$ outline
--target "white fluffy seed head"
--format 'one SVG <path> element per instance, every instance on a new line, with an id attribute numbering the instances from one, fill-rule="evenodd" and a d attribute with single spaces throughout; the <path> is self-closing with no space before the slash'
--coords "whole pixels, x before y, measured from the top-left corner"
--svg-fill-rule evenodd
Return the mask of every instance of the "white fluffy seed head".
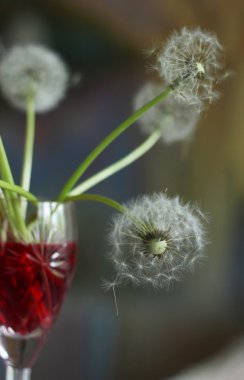
<path id="1" fill-rule="evenodd" d="M 161 132 L 161 137 L 162 141 L 169 144 L 178 141 L 189 140 L 193 135 L 200 117 L 201 104 L 199 103 L 197 107 L 195 105 L 191 105 L 182 98 L 180 99 L 172 95 L 171 96 L 160 102 L 145 113 L 138 121 L 141 127 L 142 132 L 146 134 L 151 134 L 155 129 L 159 129 Z M 162 87 L 159 83 L 147 82 L 139 89 L 134 99 L 134 109 L 136 110 L 163 91 Z"/>
<path id="2" fill-rule="evenodd" d="M 178 96 L 182 97 L 192 104 L 198 103 L 200 101 L 211 101 L 218 97 L 218 93 L 214 89 L 215 84 L 224 77 L 223 70 L 223 49 L 214 33 L 203 31 L 199 28 L 191 29 L 183 28 L 179 33 L 176 32 L 167 40 L 166 44 L 162 45 L 155 53 L 155 62 L 154 66 L 158 71 L 161 77 L 174 88 Z"/>
<path id="3" fill-rule="evenodd" d="M 168 287 L 173 280 L 179 280 L 186 270 L 192 269 L 194 263 L 202 257 L 205 243 L 204 217 L 199 209 L 188 204 L 183 204 L 178 197 L 172 198 L 168 198 L 165 193 L 161 193 L 148 196 L 143 196 L 127 204 L 127 211 L 114 217 L 109 237 L 112 249 L 109 256 L 113 263 L 116 273 L 116 280 L 121 284 L 130 281 L 137 285 L 141 285 L 150 284 L 157 288 L 164 287 Z"/>
<path id="4" fill-rule="evenodd" d="M 3 94 L 12 105 L 20 109 L 25 110 L 28 96 L 33 96 L 35 103 L 35 110 L 38 112 L 45 112 L 55 107 L 65 95 L 69 79 L 69 74 L 66 66 L 57 54 L 44 47 L 32 44 L 16 46 L 5 52 L 0 62 L 0 87 Z"/>

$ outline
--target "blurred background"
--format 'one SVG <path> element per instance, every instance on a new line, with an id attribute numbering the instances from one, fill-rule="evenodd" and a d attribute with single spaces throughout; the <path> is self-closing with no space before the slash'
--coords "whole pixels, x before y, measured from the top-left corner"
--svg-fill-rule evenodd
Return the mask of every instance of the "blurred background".
<path id="1" fill-rule="evenodd" d="M 33 380 L 50 379 L 57 380 L 152 380 L 169 379 L 185 369 L 204 361 L 242 337 L 244 326 L 244 141 L 243 95 L 244 91 L 243 41 L 244 33 L 244 6 L 242 0 L 223 1 L 219 0 L 46 0 L 14 1 L 0 0 L 0 38 L 2 50 L 17 43 L 36 42 L 49 46 L 61 55 L 70 67 L 75 84 L 59 107 L 48 113 L 38 116 L 32 187 L 32 191 L 46 198 L 54 197 L 77 166 L 96 144 L 132 112 L 133 98 L 138 88 L 153 75 L 147 68 L 146 53 L 156 41 L 163 41 L 174 31 L 184 27 L 198 26 L 216 33 L 226 52 L 226 66 L 235 73 L 220 86 L 222 97 L 205 112 L 191 144 L 174 144 L 167 146 L 159 144 L 139 161 L 96 187 L 93 191 L 123 202 L 139 194 L 168 189 L 170 195 L 180 194 L 184 200 L 197 202 L 209 216 L 207 258 L 206 262 L 169 290 L 156 291 L 148 288 L 139 289 L 129 285 L 117 290 L 119 317 L 116 316 L 113 294 L 101 290 L 101 279 L 112 277 L 113 271 L 106 257 L 107 246 L 106 235 L 113 211 L 102 205 L 83 202 L 77 205 L 79 228 L 79 252 L 78 267 L 72 288 L 33 372 Z M 1 96 L 0 101 L 0 130 L 17 179 L 19 174 L 23 147 L 25 115 L 9 106 Z M 89 170 L 90 175 L 125 154 L 142 141 L 143 137 L 136 126 L 129 130 L 100 157 Z"/>

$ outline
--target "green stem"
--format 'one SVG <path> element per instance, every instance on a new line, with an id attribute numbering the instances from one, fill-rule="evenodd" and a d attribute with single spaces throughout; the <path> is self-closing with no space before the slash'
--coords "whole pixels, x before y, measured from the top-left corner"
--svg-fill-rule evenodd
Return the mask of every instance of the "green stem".
<path id="1" fill-rule="evenodd" d="M 79 194 L 81 195 L 71 196 L 67 196 L 65 199 L 65 201 L 93 201 L 105 204 L 113 208 L 122 213 L 125 212 L 126 208 L 116 201 L 113 200 L 113 199 L 103 196 L 95 194 Z"/>
<path id="2" fill-rule="evenodd" d="M 7 182 L 11 183 L 9 184 L 14 184 L 14 181 L 10 167 L 7 156 L 2 139 L 0 136 L 0 170 L 2 178 Z"/>
<path id="3" fill-rule="evenodd" d="M 37 202 L 38 202 L 38 198 L 36 196 L 29 192 L 25 190 L 20 186 L 12 184 L 11 184 L 8 182 L 1 180 L 0 181 L 0 188 L 8 190 L 12 193 L 17 194 L 25 198 L 29 201 L 34 203 Z"/>
<path id="4" fill-rule="evenodd" d="M 0 170 L 1 176 L 8 185 L 10 186 L 14 184 L 14 182 L 12 174 L 8 160 L 4 146 L 1 136 L 0 138 Z M 9 217 L 10 224 L 14 230 L 15 220 L 15 214 L 13 205 L 11 201 L 11 193 L 10 195 L 8 191 L 5 191 L 9 189 L 5 188 L 5 190 L 0 196 L 4 198 L 3 199 L 1 203 L 1 207 L 6 208 L 7 208 Z"/>
<path id="5" fill-rule="evenodd" d="M 0 137 L 0 170 L 3 181 L 1 180 L 2 184 L 2 188 L 5 188 L 5 197 L 8 214 L 9 221 L 13 230 L 19 231 L 20 233 L 25 234 L 26 230 L 24 219 L 21 213 L 20 207 L 19 206 L 19 202 L 17 202 L 16 192 L 15 190 L 19 187 L 14 184 L 14 181 L 10 167 L 3 143 Z M 9 194 L 9 190 L 14 193 Z M 13 192 L 12 188 L 15 188 L 14 192 Z"/>
<path id="6" fill-rule="evenodd" d="M 159 139 L 162 133 L 158 130 L 156 130 L 138 147 L 132 151 L 126 156 L 89 178 L 73 189 L 68 195 L 72 196 L 81 194 L 117 172 L 134 162 L 152 148 Z"/>
<path id="7" fill-rule="evenodd" d="M 91 164 L 106 148 L 108 146 L 129 127 L 142 116 L 145 112 L 158 103 L 167 97 L 173 90 L 172 86 L 170 85 L 160 94 L 140 108 L 136 112 L 131 115 L 123 122 L 98 144 L 96 148 L 92 151 L 80 165 L 72 175 L 63 188 L 58 196 L 58 200 L 60 201 L 64 200 L 67 194 L 73 187 L 79 179 L 84 173 Z"/>
<path id="8" fill-rule="evenodd" d="M 33 150 L 35 134 L 35 112 L 34 97 L 32 96 L 28 96 L 27 101 L 27 113 L 26 132 L 23 163 L 21 182 L 21 187 L 28 191 L 30 187 L 31 176 L 33 156 Z"/>

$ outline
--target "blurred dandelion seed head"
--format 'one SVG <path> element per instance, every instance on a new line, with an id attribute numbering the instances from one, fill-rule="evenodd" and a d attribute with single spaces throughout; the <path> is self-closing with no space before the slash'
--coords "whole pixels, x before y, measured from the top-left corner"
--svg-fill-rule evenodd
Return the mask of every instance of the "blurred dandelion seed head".
<path id="1" fill-rule="evenodd" d="M 45 112 L 55 107 L 65 95 L 69 79 L 69 74 L 65 64 L 56 54 L 44 47 L 36 45 L 29 44 L 27 45 L 18 45 L 6 51 L 3 55 L 0 64 L 0 87 L 3 94 L 11 104 L 20 109 L 25 110 L 28 97 L 33 96 L 35 105 L 35 110 L 39 112 Z"/>
<path id="2" fill-rule="evenodd" d="M 174 142 L 191 139 L 193 135 L 200 117 L 201 103 L 197 106 L 191 105 L 183 98 L 177 98 L 171 95 L 163 101 L 157 104 L 149 110 L 138 120 L 138 124 L 140 124 L 142 132 L 149 135 L 156 129 L 161 130 L 161 140 L 165 143 L 169 144 Z M 134 98 L 134 109 L 136 110 L 163 91 L 162 85 L 155 82 L 147 82 L 141 87 L 140 87 Z"/>

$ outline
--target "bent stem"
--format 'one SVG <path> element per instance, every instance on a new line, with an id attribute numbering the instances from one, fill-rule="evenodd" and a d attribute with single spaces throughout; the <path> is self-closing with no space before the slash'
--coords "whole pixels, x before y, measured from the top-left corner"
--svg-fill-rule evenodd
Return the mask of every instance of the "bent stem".
<path id="1" fill-rule="evenodd" d="M 24 217 L 21 213 L 20 206 L 20 199 L 15 195 L 18 195 L 33 203 L 38 202 L 38 198 L 34 195 L 32 193 L 28 192 L 21 187 L 2 180 L 0 180 L 0 190 L 1 188 L 0 197 L 0 213 L 7 216 L 9 222 L 14 235 L 19 236 L 19 235 L 28 240 L 28 229 L 26 225 Z M 6 193 L 4 197 L 3 188 Z"/>
<path id="2" fill-rule="evenodd" d="M 151 134 L 142 144 L 131 152 L 126 156 L 89 178 L 73 189 L 68 195 L 73 196 L 81 194 L 114 174 L 119 171 L 126 167 L 137 160 L 154 146 L 159 139 L 161 135 L 160 131 L 157 130 Z"/>
<path id="3" fill-rule="evenodd" d="M 81 195 L 71 196 L 67 196 L 65 200 L 66 201 L 93 201 L 105 204 L 113 208 L 122 213 L 123 213 L 127 210 L 126 207 L 125 207 L 118 202 L 110 198 L 96 194 L 79 194 Z"/>
<path id="4" fill-rule="evenodd" d="M 61 191 L 58 197 L 58 201 L 62 201 L 84 173 L 94 160 L 118 137 L 136 121 L 148 110 L 161 101 L 167 97 L 174 89 L 170 84 L 163 92 L 150 101 L 140 108 L 130 116 L 115 129 L 106 137 L 97 146 L 86 158 L 75 171 L 65 185 Z"/>
<path id="5" fill-rule="evenodd" d="M 38 201 L 38 198 L 33 194 L 25 190 L 21 187 L 17 185 L 11 184 L 8 182 L 1 180 L 0 181 L 0 188 L 7 190 L 8 190 L 12 193 L 14 193 L 14 195 L 12 195 L 12 199 L 16 193 L 17 194 L 21 196 L 34 203 Z"/>

